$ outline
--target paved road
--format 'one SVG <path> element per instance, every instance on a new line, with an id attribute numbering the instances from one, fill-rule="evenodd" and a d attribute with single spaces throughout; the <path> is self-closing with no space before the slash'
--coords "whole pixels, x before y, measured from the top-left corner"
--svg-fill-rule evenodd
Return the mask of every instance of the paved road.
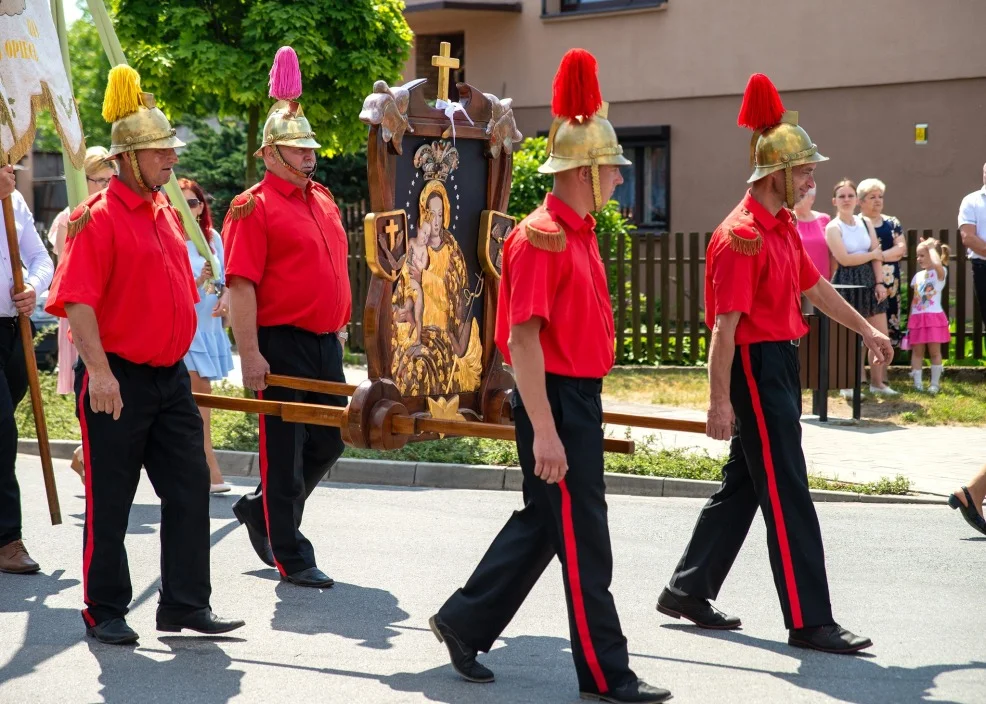
<path id="1" fill-rule="evenodd" d="M 866 421 L 859 425 L 839 423 L 819 423 L 814 417 L 806 416 L 802 421 L 803 443 L 809 471 L 824 477 L 859 483 L 872 481 L 901 474 L 910 478 L 915 491 L 946 496 L 969 480 L 986 460 L 986 431 L 980 428 L 904 426 Z M 726 454 L 728 444 L 690 433 L 663 432 L 634 428 L 630 432 L 637 440 L 650 436 L 661 446 L 703 449 L 714 455 Z M 641 404 L 606 402 L 607 410 L 637 414 L 705 420 L 705 413 L 694 410 Z M 366 379 L 366 369 L 361 367 L 345 367 L 348 383 L 357 384 Z M 230 376 L 230 383 L 241 384 L 238 356 L 234 356 L 235 367 Z M 607 434 L 623 438 L 626 427 L 610 426 Z M 837 411 L 832 401 L 829 410 Z"/>
<path id="2" fill-rule="evenodd" d="M 275 573 L 258 562 L 230 512 L 231 497 L 213 499 L 213 604 L 219 614 L 248 618 L 247 627 L 220 641 L 163 635 L 153 630 L 158 570 L 159 503 L 145 479 L 139 489 L 127 536 L 135 600 L 129 621 L 143 636 L 136 649 L 97 645 L 84 638 L 81 617 L 81 490 L 64 462 L 57 461 L 65 525 L 49 527 L 36 458 L 19 457 L 28 547 L 45 568 L 41 576 L 0 575 L 0 703 L 70 702 L 217 704 L 228 702 L 429 702 L 561 704 L 578 701 L 558 565 L 553 564 L 485 662 L 497 672 L 497 683 L 473 686 L 454 677 L 441 647 L 427 630 L 426 619 L 466 577 L 518 500 L 520 495 L 475 491 L 376 488 L 336 485 L 318 487 L 307 508 L 305 526 L 326 569 L 339 583 L 323 593 L 278 582 Z M 690 532 L 701 501 L 613 496 L 609 505 L 616 562 L 614 592 L 631 648 L 633 667 L 646 679 L 674 690 L 676 704 L 720 702 L 842 702 L 878 704 L 930 701 L 980 704 L 986 700 L 986 588 L 986 538 L 977 539 L 953 512 L 944 507 L 827 504 L 818 506 L 824 530 L 836 617 L 877 642 L 870 655 L 852 659 L 789 649 L 767 565 L 763 525 L 758 521 L 721 594 L 720 605 L 743 616 L 743 631 L 709 635 L 657 615 L 653 605 Z M 236 480 L 235 494 L 251 489 L 245 480 Z"/>

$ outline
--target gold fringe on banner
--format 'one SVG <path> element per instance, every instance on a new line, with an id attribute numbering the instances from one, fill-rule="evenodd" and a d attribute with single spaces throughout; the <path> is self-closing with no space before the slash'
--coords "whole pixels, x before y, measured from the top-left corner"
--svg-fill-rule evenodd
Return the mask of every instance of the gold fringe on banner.
<path id="1" fill-rule="evenodd" d="M 247 193 L 247 200 L 241 203 L 238 203 L 234 200 L 230 207 L 230 212 L 233 220 L 239 220 L 244 218 L 251 214 L 255 208 L 256 202 L 252 193 Z"/>
<path id="2" fill-rule="evenodd" d="M 730 246 L 733 251 L 749 256 L 759 254 L 762 248 L 763 240 L 762 236 L 759 232 L 753 240 L 739 235 L 731 229 L 729 230 Z"/>
<path id="3" fill-rule="evenodd" d="M 9 163 L 15 164 L 29 153 L 36 137 L 36 123 L 37 115 L 42 111 L 49 111 L 65 152 L 74 167 L 81 170 L 84 165 L 86 146 L 84 136 L 80 138 L 80 145 L 77 151 L 70 152 L 66 135 L 58 119 L 54 104 L 54 98 L 47 84 L 42 83 L 42 91 L 40 95 L 31 95 L 31 102 L 32 115 L 29 129 L 15 141 L 13 146 L 8 153 Z M 75 110 L 76 118 L 79 122 L 80 135 L 84 135 L 76 103 Z M 8 127 L 12 124 L 8 115 L 2 115 L 7 121 Z"/>

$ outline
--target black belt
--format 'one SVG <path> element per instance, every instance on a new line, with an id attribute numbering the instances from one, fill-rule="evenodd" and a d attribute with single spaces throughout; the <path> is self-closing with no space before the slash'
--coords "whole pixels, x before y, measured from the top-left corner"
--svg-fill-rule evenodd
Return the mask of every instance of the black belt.
<path id="1" fill-rule="evenodd" d="M 0 325 L 10 327 L 16 327 L 18 324 L 19 317 L 12 317 L 0 316 Z"/>
<path id="2" fill-rule="evenodd" d="M 580 391 L 587 394 L 600 394 L 603 386 L 603 380 L 599 378 L 579 378 L 560 375 L 549 373 L 545 373 L 546 383 L 560 383 L 576 387 Z"/>

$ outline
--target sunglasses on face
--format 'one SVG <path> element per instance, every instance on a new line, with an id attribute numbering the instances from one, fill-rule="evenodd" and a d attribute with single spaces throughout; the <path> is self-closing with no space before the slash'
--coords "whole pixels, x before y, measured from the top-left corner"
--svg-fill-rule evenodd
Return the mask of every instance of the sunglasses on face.
<path id="1" fill-rule="evenodd" d="M 111 180 L 111 178 L 97 178 L 99 179 L 87 177 L 87 180 L 103 188 L 107 187 Z"/>
<path id="2" fill-rule="evenodd" d="M 187 203 L 190 208 L 195 208 L 202 204 L 201 200 L 197 198 L 191 198 L 186 200 Z"/>

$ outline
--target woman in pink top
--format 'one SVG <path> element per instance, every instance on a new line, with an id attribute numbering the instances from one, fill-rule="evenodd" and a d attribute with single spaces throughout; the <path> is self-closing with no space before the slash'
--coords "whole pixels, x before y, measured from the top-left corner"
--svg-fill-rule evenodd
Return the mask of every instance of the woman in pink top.
<path id="1" fill-rule="evenodd" d="M 797 227 L 806 251 L 823 278 L 827 280 L 831 278 L 830 259 L 830 254 L 825 235 L 825 229 L 831 218 L 828 214 L 812 210 L 817 190 L 813 187 L 795 206 L 794 211 L 797 218 Z"/>

